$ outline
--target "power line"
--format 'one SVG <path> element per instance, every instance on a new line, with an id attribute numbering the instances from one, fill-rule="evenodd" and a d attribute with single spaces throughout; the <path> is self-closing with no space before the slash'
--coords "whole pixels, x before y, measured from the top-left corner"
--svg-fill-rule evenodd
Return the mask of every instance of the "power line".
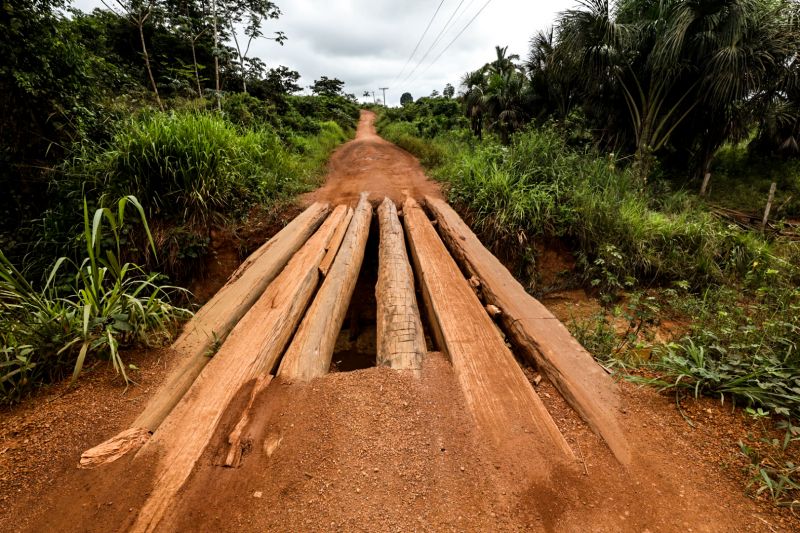
<path id="1" fill-rule="evenodd" d="M 454 11 L 453 11 L 445 24 L 439 32 L 436 38 L 429 47 L 412 71 L 404 78 L 403 82 L 407 81 L 422 64 L 431 52 L 440 41 L 442 37 L 448 28 L 454 17 L 463 4 L 465 0 L 460 0 Z"/>
<path id="2" fill-rule="evenodd" d="M 417 42 L 414 48 L 400 72 L 396 76 L 393 81 L 395 81 L 402 75 L 409 64 L 418 50 L 422 42 L 439 12 L 445 0 L 441 0 L 423 33 Z"/>
<path id="3" fill-rule="evenodd" d="M 431 63 L 429 63 L 425 69 L 420 73 L 418 77 L 423 75 L 434 64 L 435 64 L 466 30 L 474 21 L 481 13 L 491 2 L 493 0 L 487 0 L 487 1 L 470 20 L 454 38 Z"/>

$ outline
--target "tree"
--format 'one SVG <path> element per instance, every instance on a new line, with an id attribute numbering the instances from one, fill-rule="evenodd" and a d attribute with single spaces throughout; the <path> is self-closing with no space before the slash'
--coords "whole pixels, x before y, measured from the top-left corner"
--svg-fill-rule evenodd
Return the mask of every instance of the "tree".
<path id="1" fill-rule="evenodd" d="M 309 86 L 313 94 L 325 96 L 343 96 L 343 92 L 344 82 L 336 78 L 329 78 L 326 76 L 321 76 L 319 80 L 314 81 L 313 85 Z"/>
<path id="2" fill-rule="evenodd" d="M 466 89 L 464 95 L 465 114 L 470 121 L 470 127 L 474 135 L 481 139 L 483 131 L 483 124 L 485 108 L 484 101 L 484 97 L 486 86 L 485 67 L 465 74 L 461 82 L 462 86 Z"/>
<path id="3" fill-rule="evenodd" d="M 137 28 L 139 34 L 143 57 L 147 73 L 159 108 L 164 112 L 164 107 L 159 95 L 158 88 L 152 70 L 144 33 L 144 25 L 157 9 L 156 0 L 114 0 L 121 11 Z M 111 12 L 117 12 L 106 0 L 100 0 Z"/>
<path id="4" fill-rule="evenodd" d="M 405 106 L 414 102 L 413 97 L 410 92 L 406 92 L 401 95 L 400 101 L 401 105 Z"/>
<path id="5" fill-rule="evenodd" d="M 273 94 L 292 94 L 300 91 L 303 88 L 297 84 L 300 78 L 300 73 L 287 67 L 282 65 L 278 67 L 270 69 L 267 74 L 265 81 L 268 87 Z"/>
<path id="6" fill-rule="evenodd" d="M 183 36 L 189 44 L 191 50 L 193 70 L 198 98 L 202 96 L 203 92 L 200 74 L 201 67 L 197 57 L 197 45 L 199 40 L 210 33 L 211 29 L 208 23 L 207 6 L 205 0 L 198 2 L 191 0 L 176 0 L 178 1 L 168 0 L 167 11 L 172 14 L 171 18 L 178 33 Z"/>
<path id="7" fill-rule="evenodd" d="M 242 79 L 242 89 L 246 94 L 248 72 L 245 66 L 247 62 L 254 62 L 248 56 L 253 40 L 263 36 L 261 25 L 264 20 L 280 18 L 281 12 L 277 5 L 267 0 L 223 0 L 229 26 L 230 33 L 233 39 L 239 60 L 240 72 Z M 247 39 L 243 51 L 235 27 L 240 24 L 245 24 L 244 35 Z M 283 32 L 278 31 L 271 39 L 283 46 L 286 38 Z"/>
<path id="8" fill-rule="evenodd" d="M 547 30 L 538 32 L 531 40 L 529 54 L 526 64 L 529 80 L 530 98 L 532 107 L 530 111 L 532 116 L 542 118 L 553 115 L 562 120 L 567 117 L 574 106 L 577 98 L 581 74 L 579 70 L 575 69 L 572 61 L 564 60 L 556 47 L 555 32 L 552 27 Z"/>
<path id="9" fill-rule="evenodd" d="M 451 98 L 454 96 L 455 92 L 455 88 L 449 83 L 447 83 L 442 93 L 445 98 Z"/>
<path id="10" fill-rule="evenodd" d="M 499 134 L 503 143 L 507 144 L 510 140 L 511 135 L 521 127 L 528 116 L 526 110 L 529 88 L 523 68 L 514 62 L 520 56 L 507 54 L 507 48 L 496 47 L 496 48 L 496 59 L 478 70 L 466 74 L 462 80 L 462 84 L 465 88 L 464 99 L 465 110 L 474 134 L 480 138 L 483 132 L 484 122 L 488 122 L 488 126 Z"/>
<path id="11" fill-rule="evenodd" d="M 581 9 L 567 11 L 559 18 L 557 54 L 582 74 L 584 109 L 602 113 L 597 120 L 622 126 L 614 117 L 623 113 L 628 116 L 627 129 L 617 128 L 625 143 L 629 138 L 633 145 L 634 163 L 643 182 L 647 180 L 656 154 L 669 144 L 674 152 L 687 154 L 692 166 L 702 173 L 707 173 L 712 158 L 721 144 L 746 130 L 748 119 L 764 93 L 794 59 L 798 48 L 797 3 L 789 0 L 762 1 L 754 0 L 701 0 L 656 2 L 651 0 L 624 0 L 613 4 L 606 0 L 585 0 Z"/>

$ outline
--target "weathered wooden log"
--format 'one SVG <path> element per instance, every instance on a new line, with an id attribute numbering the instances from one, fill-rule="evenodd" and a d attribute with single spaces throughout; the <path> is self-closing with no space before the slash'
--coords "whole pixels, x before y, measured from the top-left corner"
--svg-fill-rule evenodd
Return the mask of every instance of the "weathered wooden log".
<path id="1" fill-rule="evenodd" d="M 348 207 L 346 215 L 338 227 L 334 234 L 325 256 L 320 265 L 320 271 L 323 277 L 327 276 L 327 275 L 339 249 L 353 215 L 353 209 Z"/>
<path id="2" fill-rule="evenodd" d="M 225 343 L 200 374 L 187 392 L 136 456 L 135 461 L 146 460 L 155 461 L 154 484 L 145 503 L 137 516 L 132 531 L 153 531 L 173 504 L 173 499 L 186 480 L 211 439 L 226 409 L 245 384 L 269 372 L 274 368 L 290 337 L 297 326 L 317 286 L 320 277 L 319 265 L 336 228 L 346 213 L 346 206 L 336 208 L 320 228 L 292 258 L 287 265 L 234 328 Z"/>
<path id="3" fill-rule="evenodd" d="M 138 437 L 142 429 L 153 433 L 186 392 L 230 331 L 264 291 L 267 286 L 320 225 L 329 212 L 328 204 L 314 203 L 245 260 L 212 299 L 205 304 L 185 326 L 182 333 L 170 348 L 181 362 L 165 381 L 130 427 L 131 431 L 127 430 L 82 454 L 81 465 L 95 466 L 115 460 L 124 455 L 110 451 L 121 449 L 128 451 L 138 448 L 142 441 Z M 107 460 L 101 459 L 104 449 L 107 453 Z M 135 442 L 127 443 L 133 436 L 137 436 Z"/>
<path id="4" fill-rule="evenodd" d="M 630 460 L 630 450 L 619 420 L 620 408 L 617 387 L 613 380 L 547 308 L 529 294 L 493 254 L 488 251 L 466 224 L 446 202 L 426 196 L 426 205 L 439 222 L 439 232 L 452 254 L 468 273 L 478 279 L 481 292 L 487 304 L 495 306 L 502 312 L 497 315 L 506 333 L 516 349 L 547 376 L 567 401 L 606 442 L 619 461 L 626 465 Z"/>
<path id="5" fill-rule="evenodd" d="M 307 381 L 326 374 L 329 369 L 337 336 L 341 329 L 355 286 L 364 256 L 372 212 L 372 206 L 367 200 L 367 193 L 362 193 L 361 198 L 355 210 L 341 246 L 327 275 L 284 356 L 277 375 L 289 381 Z"/>
<path id="6" fill-rule="evenodd" d="M 503 338 L 447 250 L 423 211 L 413 199 L 409 198 L 404 202 L 404 222 L 412 256 L 433 330 L 441 348 L 449 357 L 469 408 L 474 416 L 478 426 L 497 446 L 523 453 L 526 461 L 535 461 L 546 469 L 560 464 L 566 467 L 575 459 L 572 451 L 506 345 Z"/>
<path id="7" fill-rule="evenodd" d="M 397 369 L 421 370 L 423 356 L 427 353 L 425 337 L 416 300 L 413 274 L 406 251 L 403 229 L 393 201 L 387 196 L 378 209 L 378 215 L 380 228 L 378 280 L 376 286 L 377 314 L 377 364 Z"/>

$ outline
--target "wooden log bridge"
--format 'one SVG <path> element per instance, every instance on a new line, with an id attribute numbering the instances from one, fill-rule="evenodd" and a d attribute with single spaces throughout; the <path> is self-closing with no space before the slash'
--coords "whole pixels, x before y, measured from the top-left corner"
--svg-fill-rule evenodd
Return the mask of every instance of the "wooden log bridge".
<path id="1" fill-rule="evenodd" d="M 196 314 L 170 349 L 178 353 L 179 364 L 130 428 L 83 454 L 80 465 L 91 468 L 126 456 L 154 472 L 153 484 L 131 526 L 132 531 L 155 531 L 175 506 L 174 501 L 208 446 L 223 450 L 220 466 L 246 467 L 252 421 L 258 395 L 279 383 L 300 387 L 309 380 L 325 378 L 340 342 L 354 335 L 352 323 L 349 337 L 341 331 L 356 288 L 372 278 L 360 276 L 363 264 L 377 265 L 376 298 L 374 364 L 417 375 L 424 371 L 427 349 L 445 352 L 479 432 L 494 447 L 512 447 L 525 462 L 571 468 L 576 464 L 574 454 L 504 340 L 507 335 L 514 349 L 542 371 L 575 410 L 605 440 L 621 464 L 631 459 L 619 418 L 619 403 L 614 383 L 560 323 L 515 280 L 444 201 L 428 197 L 426 204 L 437 223 L 433 224 L 417 201 L 407 198 L 401 213 L 388 197 L 378 204 L 376 224 L 372 224 L 373 205 L 364 192 L 355 206 L 314 204 L 249 257 L 213 299 Z M 235 425 L 221 427 L 223 420 L 234 420 Z M 224 443 L 214 438 L 224 432 Z M 417 301 L 424 303 L 424 318 Z"/>

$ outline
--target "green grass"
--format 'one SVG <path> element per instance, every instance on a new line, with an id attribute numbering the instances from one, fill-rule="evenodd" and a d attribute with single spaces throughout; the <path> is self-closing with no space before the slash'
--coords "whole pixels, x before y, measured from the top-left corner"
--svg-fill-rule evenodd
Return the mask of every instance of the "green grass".
<path id="1" fill-rule="evenodd" d="M 129 379 L 119 348 L 138 344 L 150 345 L 170 338 L 179 320 L 188 316 L 188 311 L 172 305 L 169 299 L 181 290 L 160 284 L 158 275 L 145 272 L 142 268 L 122 260 L 124 253 L 120 235 L 126 226 L 125 216 L 128 205 L 134 206 L 149 237 L 149 231 L 143 209 L 135 197 L 125 197 L 118 202 L 114 210 L 107 208 L 98 209 L 91 215 L 85 200 L 83 205 L 84 229 L 81 239 L 85 249 L 82 260 L 76 263 L 65 257 L 57 259 L 50 269 L 45 282 L 38 288 L 0 252 L 0 402 L 15 402 L 40 384 L 59 379 L 70 370 L 74 381 L 90 358 L 108 359 L 127 383 Z M 149 242 L 154 254 L 155 246 L 151 238 Z"/>
<path id="2" fill-rule="evenodd" d="M 443 149 L 437 141 L 430 139 L 423 139 L 419 137 L 416 127 L 412 124 L 408 122 L 393 122 L 386 124 L 379 129 L 380 135 L 387 140 L 393 143 L 415 156 L 421 163 L 424 167 L 431 168 L 441 165 L 444 161 L 445 157 L 445 153 Z"/>
<path id="3" fill-rule="evenodd" d="M 474 146 L 463 145 L 462 149 L 434 171 L 435 176 L 448 183 L 451 200 L 467 209 L 477 230 L 490 242 L 523 253 L 520 243 L 532 243 L 535 239 L 556 236 L 569 242 L 578 256 L 584 278 L 607 293 L 637 285 L 686 280 L 694 287 L 743 275 L 754 260 L 769 261 L 770 249 L 767 243 L 751 234 L 725 225 L 703 210 L 683 192 L 666 193 L 656 200 L 648 191 L 640 192 L 635 178 L 628 169 L 620 168 L 615 160 L 590 151 L 578 151 L 567 146 L 558 132 L 545 128 L 530 130 L 516 135 L 508 148 L 490 141 Z"/>
<path id="4" fill-rule="evenodd" d="M 309 187 L 308 175 L 298 157 L 284 146 L 277 134 L 266 128 L 241 132 L 235 125 L 212 113 L 156 113 L 129 120 L 119 126 L 116 133 L 105 146 L 86 146 L 67 168 L 73 191 L 85 186 L 91 194 L 115 197 L 133 195 L 140 199 L 149 217 L 171 218 L 190 223 L 205 223 L 216 214 L 229 214 L 258 201 L 263 202 L 302 191 Z"/>

